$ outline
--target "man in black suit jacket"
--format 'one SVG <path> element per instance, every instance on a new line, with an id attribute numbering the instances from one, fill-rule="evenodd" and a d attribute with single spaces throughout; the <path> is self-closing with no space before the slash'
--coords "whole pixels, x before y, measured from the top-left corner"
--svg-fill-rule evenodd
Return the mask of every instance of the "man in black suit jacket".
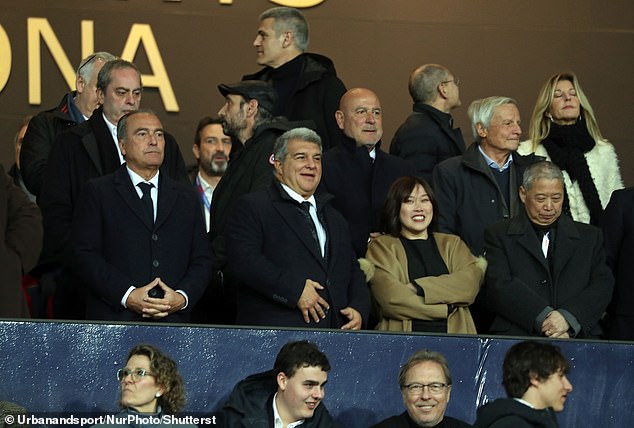
<path id="1" fill-rule="evenodd" d="M 409 162 L 381 151 L 381 138 L 383 134 L 382 121 L 382 109 L 378 96 L 369 89 L 355 88 L 346 92 L 341 99 L 339 108 L 336 112 L 336 119 L 341 132 L 341 143 L 324 154 L 322 185 L 325 191 L 334 195 L 333 206 L 342 214 L 349 224 L 354 251 L 357 257 L 365 257 L 369 238 L 379 234 L 379 217 L 389 188 L 397 178 L 415 173 L 414 165 Z"/>
<path id="2" fill-rule="evenodd" d="M 72 243 L 75 269 L 78 276 L 88 289 L 86 314 L 88 319 L 132 321 L 147 319 L 182 322 L 187 320 L 187 313 L 182 310 L 193 306 L 206 287 L 209 276 L 210 260 L 204 232 L 204 223 L 196 195 L 189 186 L 176 182 L 158 171 L 164 159 L 165 138 L 161 123 L 154 113 L 148 110 L 141 110 L 125 115 L 118 123 L 119 145 L 126 162 L 114 173 L 88 182 L 80 197 L 73 223 Z"/>
<path id="3" fill-rule="evenodd" d="M 519 216 L 493 225 L 485 233 L 485 247 L 488 264 L 486 278 L 485 299 L 496 316 L 489 332 L 495 334 L 544 336 L 554 338 L 582 337 L 587 338 L 597 337 L 600 333 L 598 323 L 612 297 L 613 277 L 606 263 L 606 256 L 602 241 L 601 231 L 595 227 L 574 221 L 561 213 L 565 193 L 562 174 L 558 167 L 551 162 L 541 161 L 531 165 L 526 169 L 519 193 L 525 209 Z"/>
<path id="4" fill-rule="evenodd" d="M 328 204 L 329 196 L 315 193 L 321 177 L 321 139 L 315 132 L 306 128 L 296 128 L 285 133 L 277 139 L 274 149 L 275 179 L 267 189 L 246 195 L 236 204 L 229 224 L 228 243 L 228 269 L 239 282 L 237 302 L 237 324 L 360 329 L 369 312 L 369 292 L 351 246 L 347 224 L 341 215 Z"/>
<path id="5" fill-rule="evenodd" d="M 433 168 L 439 163 L 446 159 L 463 154 L 465 150 L 465 144 L 459 128 L 453 128 L 453 119 L 450 112 L 461 105 L 459 93 L 459 81 L 446 67 L 436 64 L 426 64 L 415 69 L 410 76 L 409 83 L 409 92 L 414 103 L 413 112 L 398 129 L 395 134 L 390 146 L 390 154 L 412 161 L 416 167 L 417 173 L 429 183 L 431 183 Z"/>
<path id="6" fill-rule="evenodd" d="M 87 181 L 116 171 L 124 161 L 119 149 L 116 132 L 117 123 L 122 116 L 139 108 L 142 90 L 140 73 L 134 64 L 123 60 L 114 60 L 105 64 L 98 74 L 97 93 L 102 107 L 96 110 L 89 120 L 75 126 L 58 137 L 51 152 L 39 200 L 44 222 L 44 241 L 42 254 L 37 269 L 43 283 L 56 283 L 54 317 L 81 319 L 83 310 L 81 302 L 76 300 L 77 290 L 72 289 L 73 279 L 63 267 L 71 265 L 68 255 L 72 217 L 81 191 Z M 161 171 L 169 177 L 187 182 L 186 168 L 176 141 L 166 133 L 165 140 L 165 153 Z"/>
<path id="7" fill-rule="evenodd" d="M 613 297 L 607 311 L 610 316 L 607 338 L 615 340 L 634 340 L 634 288 L 632 284 L 632 254 L 634 254 L 634 188 L 628 188 L 614 191 L 605 212 L 603 220 L 603 228 L 605 239 L 605 246 L 607 254 L 607 261 L 615 277 L 615 287 Z"/>

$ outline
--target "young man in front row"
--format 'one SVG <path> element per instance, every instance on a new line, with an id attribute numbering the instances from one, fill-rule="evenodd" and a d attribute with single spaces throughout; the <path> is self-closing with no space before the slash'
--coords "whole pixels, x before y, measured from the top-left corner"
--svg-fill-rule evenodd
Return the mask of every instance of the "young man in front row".
<path id="1" fill-rule="evenodd" d="M 327 357 L 313 344 L 307 341 L 288 342 L 282 347 L 276 358 L 273 370 L 252 375 L 241 381 L 236 385 L 221 412 L 221 417 L 225 427 L 229 428 L 250 426 L 257 427 L 292 428 L 301 425 L 301 428 L 328 428 L 336 426 L 322 402 L 325 394 L 325 386 L 330 368 Z"/>
<path id="2" fill-rule="evenodd" d="M 557 428 L 559 426 L 554 413 L 563 411 L 567 396 L 573 388 L 566 375 L 569 370 L 569 364 L 558 347 L 547 343 L 531 341 L 525 341 L 513 345 L 507 352 L 503 365 L 503 384 L 509 398 L 496 400 L 478 409 L 478 417 L 473 427 L 512 428 L 539 427 Z"/>

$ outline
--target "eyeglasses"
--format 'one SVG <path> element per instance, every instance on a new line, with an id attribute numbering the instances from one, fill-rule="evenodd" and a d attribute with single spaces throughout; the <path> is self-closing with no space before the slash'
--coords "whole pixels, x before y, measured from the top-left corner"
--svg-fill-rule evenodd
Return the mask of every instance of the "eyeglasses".
<path id="1" fill-rule="evenodd" d="M 444 81 L 442 81 L 441 84 L 445 84 L 453 82 L 456 86 L 459 86 L 460 84 L 460 79 L 456 78 L 453 78 L 455 79 Z"/>
<path id="2" fill-rule="evenodd" d="M 421 395 L 423 392 L 425 387 L 427 387 L 430 393 L 435 395 L 440 394 L 450 385 L 443 383 L 433 382 L 435 383 L 426 384 L 414 383 L 402 386 L 402 389 L 406 389 L 410 395 Z"/>
<path id="3" fill-rule="evenodd" d="M 78 69 L 76 74 L 79 75 L 81 74 L 82 69 L 84 69 L 88 64 L 92 62 L 97 58 L 98 54 L 96 52 L 85 59 L 80 65 Z"/>
<path id="4" fill-rule="evenodd" d="M 140 368 L 132 370 L 127 368 L 117 370 L 116 375 L 119 382 L 123 381 L 129 374 L 133 382 L 137 382 L 147 376 L 155 376 L 148 371 L 144 369 L 140 369 Z"/>

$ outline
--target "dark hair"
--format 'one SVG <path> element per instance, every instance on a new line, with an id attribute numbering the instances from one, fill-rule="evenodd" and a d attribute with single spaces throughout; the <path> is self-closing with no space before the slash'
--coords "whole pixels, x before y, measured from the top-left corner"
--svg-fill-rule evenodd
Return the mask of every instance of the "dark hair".
<path id="1" fill-rule="evenodd" d="M 400 219 L 400 211 L 402 203 L 409 197 L 417 185 L 421 185 L 427 193 L 433 208 L 433 216 L 429 226 L 429 231 L 435 231 L 436 229 L 438 214 L 438 207 L 436 199 L 431 187 L 424 179 L 414 176 L 405 176 L 396 180 L 390 188 L 386 197 L 381 214 L 380 225 L 382 231 L 395 237 L 400 237 L 402 226 Z"/>
<path id="2" fill-rule="evenodd" d="M 179 375 L 176 362 L 163 353 L 157 348 L 148 344 L 140 344 L 131 349 L 128 355 L 128 361 L 132 356 L 139 355 L 143 355 L 148 357 L 150 361 L 150 370 L 154 376 L 157 384 L 166 390 L 157 400 L 162 409 L 165 413 L 172 414 L 181 411 L 185 404 L 185 392 L 183 382 L 181 376 Z"/>
<path id="3" fill-rule="evenodd" d="M 122 116 L 117 125 L 117 140 L 123 140 L 127 135 L 127 122 L 129 118 L 137 114 L 141 114 L 143 113 L 152 115 L 157 116 L 152 109 L 139 109 L 138 110 L 130 112 Z"/>
<path id="4" fill-rule="evenodd" d="M 325 354 L 319 350 L 316 345 L 305 340 L 301 341 L 289 342 L 282 347 L 277 356 L 274 365 L 274 370 L 275 376 L 282 372 L 289 378 L 293 376 L 297 369 L 304 367 L 319 367 L 325 372 L 330 371 L 330 364 Z"/>
<path id="5" fill-rule="evenodd" d="M 139 78 L 139 82 L 141 82 L 141 75 L 137 67 L 131 62 L 121 59 L 117 59 L 110 61 L 106 62 L 101 69 L 98 74 L 97 81 L 97 88 L 105 92 L 112 79 L 112 71 L 119 69 L 124 69 L 129 68 L 135 70 Z"/>
<path id="6" fill-rule="evenodd" d="M 197 127 L 194 140 L 194 145 L 200 146 L 201 136 L 200 138 L 200 133 L 206 126 L 214 124 L 221 125 L 222 127 L 222 121 L 220 118 L 208 116 L 206 116 L 199 120 Z"/>
<path id="7" fill-rule="evenodd" d="M 531 379 L 536 379 L 540 381 L 544 381 L 553 374 L 559 372 L 568 373 L 570 369 L 568 361 L 563 355 L 558 347 L 547 343 L 532 341 L 524 341 L 511 346 L 505 356 L 503 367 L 503 384 L 508 396 L 514 398 L 521 398 L 529 388 Z"/>
<path id="8" fill-rule="evenodd" d="M 452 382 L 451 375 L 446 358 L 441 353 L 427 349 L 421 349 L 410 356 L 406 363 L 401 368 L 399 374 L 399 385 L 401 389 L 405 387 L 407 372 L 415 366 L 421 363 L 429 361 L 436 363 L 441 367 L 447 384 L 451 386 Z"/>

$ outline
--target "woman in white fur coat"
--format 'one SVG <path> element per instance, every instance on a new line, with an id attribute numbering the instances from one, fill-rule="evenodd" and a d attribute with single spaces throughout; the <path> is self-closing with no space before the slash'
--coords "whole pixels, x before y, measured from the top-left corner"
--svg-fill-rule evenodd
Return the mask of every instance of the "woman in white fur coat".
<path id="1" fill-rule="evenodd" d="M 567 197 L 565 211 L 569 212 L 575 221 L 598 225 L 613 191 L 623 187 L 617 156 L 613 145 L 602 137 L 592 108 L 580 85 L 576 75 L 571 72 L 557 73 L 549 78 L 540 91 L 531 119 L 529 131 L 529 140 L 522 142 L 519 147 L 518 152 L 523 155 L 533 153 L 545 157 L 558 165 L 563 172 Z"/>

